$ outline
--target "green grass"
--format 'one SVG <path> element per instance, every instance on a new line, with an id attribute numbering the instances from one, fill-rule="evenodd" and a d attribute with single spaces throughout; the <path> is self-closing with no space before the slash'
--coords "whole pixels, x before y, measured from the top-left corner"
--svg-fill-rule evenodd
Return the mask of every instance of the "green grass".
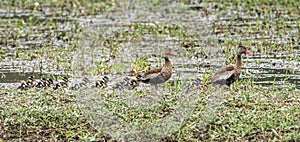
<path id="1" fill-rule="evenodd" d="M 2 90 L 1 93 L 1 113 L 1 132 L 2 139 L 6 140 L 29 139 L 36 139 L 45 140 L 49 139 L 56 140 L 62 139 L 77 140 L 82 139 L 87 136 L 93 136 L 95 133 L 95 129 L 85 121 L 81 114 L 81 112 L 73 101 L 75 99 L 67 95 L 62 91 L 42 90 L 35 89 L 26 91 L 11 90 Z M 66 102 L 66 98 L 67 99 L 73 102 Z"/>
<path id="2" fill-rule="evenodd" d="M 184 18 L 196 13 L 202 14 L 202 19 L 213 15 L 216 19 L 207 25 L 200 22 L 174 20 L 170 22 L 145 21 L 121 22 L 114 25 L 101 25 L 95 28 L 89 25 L 87 21 L 80 22 L 71 18 L 89 18 L 100 15 L 110 19 L 111 14 L 123 13 L 122 8 L 126 9 L 124 2 L 98 0 L 90 1 L 83 0 L 71 1 L 36 1 L 21 0 L 1 2 L 0 7 L 11 12 L 16 12 L 15 16 L 1 19 L 0 61 L 4 64 L 8 62 L 12 67 L 20 66 L 21 70 L 32 72 L 40 68 L 40 60 L 44 63 L 42 67 L 44 71 L 52 73 L 61 72 L 70 76 L 72 69 L 73 54 L 88 49 L 89 46 L 94 47 L 89 52 L 105 55 L 90 71 L 93 75 L 125 73 L 136 74 L 161 64 L 162 60 L 157 60 L 153 63 L 148 60 L 152 53 L 123 55 L 126 49 L 133 49 L 138 51 L 143 46 L 157 46 L 156 43 L 160 43 L 164 46 L 173 46 L 181 54 L 204 59 L 213 56 L 205 47 L 223 49 L 226 62 L 230 63 L 237 47 L 241 42 L 257 53 L 274 56 L 285 50 L 289 61 L 299 61 L 299 57 L 294 51 L 299 49 L 297 42 L 298 38 L 299 20 L 294 18 L 299 16 L 299 1 L 280 1 L 276 2 L 265 0 L 258 1 L 254 0 L 226 2 L 222 1 L 209 1 L 218 3 L 205 3 L 202 9 L 191 12 L 188 5 L 161 12 L 167 15 L 176 13 Z M 120 128 L 133 127 L 129 132 L 137 133 L 138 128 L 144 128 L 154 131 L 148 134 L 157 134 L 164 131 L 157 140 L 174 141 L 277 141 L 300 141 L 300 120 L 299 89 L 291 87 L 280 88 L 264 87 L 255 84 L 254 77 L 237 81 L 233 86 L 230 93 L 226 88 L 220 92 L 213 87 L 203 85 L 198 88 L 191 88 L 191 92 L 184 92 L 185 81 L 180 79 L 183 73 L 179 72 L 172 80 L 163 85 L 160 96 L 155 96 L 156 101 L 140 103 L 152 97 L 151 91 L 144 87 L 131 91 L 121 91 L 105 89 L 100 89 L 90 94 L 74 94 L 70 90 L 36 89 L 31 89 L 24 91 L 8 88 L 0 90 L 0 141 L 26 140 L 59 141 L 99 141 L 120 140 L 123 136 L 112 136 L 117 130 L 104 130 L 99 124 L 104 120 L 115 120 L 110 118 L 116 117 Z M 163 120 L 177 115 L 184 119 L 184 123 L 177 124 L 169 131 L 165 128 L 158 129 L 153 126 Z M 208 82 L 213 71 L 206 67 L 201 78 L 202 82 Z M 157 0 L 145 10 L 163 9 Z M 266 36 L 273 35 L 280 41 L 254 37 L 258 35 Z M 127 65 L 117 59 L 132 56 Z M 102 106 L 106 112 L 111 113 L 108 118 L 102 118 Z M 17 13 L 17 9 L 24 9 L 29 10 L 28 14 Z M 284 74 L 297 74 L 296 69 Z M 189 4 L 189 0 L 180 0 L 184 4 Z M 217 18 L 229 18 L 225 22 Z M 238 12 L 228 16 L 234 9 Z M 180 15 L 182 11 L 188 11 L 187 14 Z M 167 126 L 175 125 L 175 122 L 170 122 Z M 142 12 L 137 17 L 144 16 Z M 80 106 L 83 100 L 84 107 Z M 11 63 L 10 60 L 19 61 Z M 261 64 L 260 60 L 255 64 Z M 131 9 L 136 8 L 133 4 Z M 84 102 L 85 98 L 89 103 Z"/>
<path id="3" fill-rule="evenodd" d="M 97 0 L 99 1 L 78 0 L 74 1 L 62 0 L 64 1 L 49 0 L 43 1 L 45 0 L 22 0 L 18 1 L 6 1 L 1 3 L 0 6 L 11 11 L 13 11 L 18 8 L 20 9 L 24 9 L 31 10 L 32 14 L 38 14 L 42 13 L 43 14 L 48 13 L 45 15 L 50 17 L 67 16 L 71 15 L 75 17 L 80 16 L 94 15 L 94 14 L 103 12 L 112 7 L 114 3 L 111 1 Z M 49 10 L 50 13 L 45 12 L 47 11 L 45 10 Z"/>
<path id="4" fill-rule="evenodd" d="M 210 101 L 207 97 L 209 90 L 198 91 L 197 106 L 193 109 L 186 125 L 183 125 L 181 129 L 177 130 L 169 136 L 169 140 L 183 141 L 198 140 L 215 140 L 219 141 L 228 140 L 248 140 L 253 139 L 268 140 L 296 140 L 300 138 L 299 132 L 300 112 L 298 91 L 291 88 L 283 89 L 266 89 L 256 86 L 242 90 L 236 89 L 234 93 L 224 95 L 219 106 L 214 110 L 214 114 L 207 116 L 207 111 Z M 0 133 L 3 140 L 32 139 L 68 140 L 105 139 L 104 134 L 97 132 L 94 126 L 90 125 L 81 109 L 78 108 L 76 97 L 62 90 L 53 91 L 52 89 L 41 90 L 37 89 L 31 89 L 26 91 L 10 90 L 1 90 L 1 111 L 0 115 L 1 121 L 1 129 Z M 139 126 L 161 118 L 168 108 L 171 109 L 177 105 L 176 95 L 172 95 L 162 99 L 163 101 L 153 106 L 130 107 L 130 102 L 123 101 L 117 97 L 114 93 L 105 95 L 98 93 L 98 99 L 104 102 L 109 111 L 114 112 L 121 122 Z M 134 96 L 143 95 L 143 92 L 135 92 Z M 206 124 L 202 125 L 205 120 Z M 207 120 L 205 118 L 212 118 Z"/>

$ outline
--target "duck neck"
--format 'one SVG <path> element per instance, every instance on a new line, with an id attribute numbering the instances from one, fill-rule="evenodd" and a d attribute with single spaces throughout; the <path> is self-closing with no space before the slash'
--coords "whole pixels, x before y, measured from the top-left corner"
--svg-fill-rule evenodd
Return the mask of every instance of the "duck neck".
<path id="1" fill-rule="evenodd" d="M 239 53 L 237 56 L 236 62 L 236 66 L 235 64 L 237 70 L 241 70 L 242 68 L 242 57 Z"/>
<path id="2" fill-rule="evenodd" d="M 163 66 L 163 70 L 172 70 L 172 66 L 170 60 L 166 60 L 165 63 L 164 68 Z"/>

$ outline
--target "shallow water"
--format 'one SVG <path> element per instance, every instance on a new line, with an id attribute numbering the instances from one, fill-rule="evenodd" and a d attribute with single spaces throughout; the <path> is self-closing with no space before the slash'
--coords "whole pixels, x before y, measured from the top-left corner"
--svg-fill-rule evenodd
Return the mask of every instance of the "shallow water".
<path id="1" fill-rule="evenodd" d="M 131 70 L 131 63 L 139 57 L 149 54 L 162 54 L 163 48 L 170 47 L 177 52 L 177 57 L 171 58 L 174 68 L 174 74 L 171 80 L 177 79 L 191 81 L 201 77 L 207 71 L 213 72 L 218 68 L 226 64 L 226 60 L 233 56 L 236 48 L 232 46 L 234 42 L 241 42 L 248 45 L 255 54 L 245 56 L 241 79 L 253 78 L 255 84 L 267 87 L 275 87 L 282 88 L 289 86 L 300 89 L 300 52 L 298 40 L 299 36 L 298 15 L 281 14 L 281 19 L 275 17 L 276 13 L 260 16 L 250 11 L 244 11 L 238 6 L 233 6 L 221 11 L 214 9 L 215 3 L 200 3 L 198 8 L 189 9 L 187 5 L 174 2 L 170 5 L 162 3 L 155 8 L 140 1 L 130 1 L 105 13 L 87 17 L 73 18 L 58 17 L 54 19 L 45 15 L 33 25 L 27 23 L 29 11 L 20 11 L 14 14 L 1 8 L 0 15 L 2 19 L 0 36 L 4 38 L 1 42 L 1 66 L 0 73 L 2 77 L 0 83 L 16 83 L 24 80 L 34 71 L 37 76 L 42 69 L 42 74 L 52 75 L 63 74 L 72 76 L 70 65 L 76 52 L 81 53 L 77 46 L 86 45 L 98 48 L 97 44 L 102 45 L 104 40 L 115 32 L 133 34 L 140 31 L 133 28 L 135 23 L 155 29 L 161 24 L 175 26 L 189 36 L 171 35 L 166 27 L 159 35 L 148 30 L 144 30 L 140 36 L 129 39 L 125 37 L 114 37 L 119 41 L 118 46 L 122 47 L 118 50 L 119 54 L 116 58 L 110 60 L 107 52 L 98 50 L 94 53 L 86 53 L 93 56 L 93 63 L 108 61 L 108 66 L 120 61 L 123 65 L 119 69 L 108 74 L 113 79 L 128 75 Z M 148 59 L 153 67 L 164 65 L 163 61 L 155 56 Z M 191 45 L 183 46 L 186 41 L 193 41 Z M 78 36 L 80 44 L 72 42 Z M 206 7 L 210 14 L 205 13 L 202 7 Z M 264 24 L 266 19 L 269 27 Z M 225 52 L 230 53 L 227 57 Z"/>

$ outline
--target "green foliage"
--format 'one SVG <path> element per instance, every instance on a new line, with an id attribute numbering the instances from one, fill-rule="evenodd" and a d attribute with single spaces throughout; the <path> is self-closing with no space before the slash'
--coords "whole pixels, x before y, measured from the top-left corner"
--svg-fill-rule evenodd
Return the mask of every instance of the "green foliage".
<path id="1" fill-rule="evenodd" d="M 251 139 L 257 136 L 265 136 L 264 140 L 278 139 L 295 139 L 299 137 L 298 133 L 299 129 L 296 124 L 300 121 L 299 113 L 300 109 L 296 98 L 300 91 L 287 89 L 267 89 L 256 86 L 249 86 L 244 89 L 235 88 L 231 94 L 225 95 L 222 99 L 222 105 L 217 108 L 213 120 L 209 120 L 208 125 L 201 125 L 203 116 L 206 111 L 205 107 L 209 102 L 206 97 L 210 90 L 198 90 L 198 99 L 200 104 L 193 111 L 193 117 L 191 117 L 186 126 L 184 126 L 168 138 L 170 139 L 177 140 L 194 140 L 189 135 L 209 135 L 198 139 L 215 140 L 219 140 L 240 138 L 245 139 Z M 104 134 L 98 132 L 87 122 L 82 111 L 77 107 L 75 96 L 69 95 L 63 90 L 58 90 L 54 91 L 50 89 L 43 90 L 39 89 L 32 89 L 25 91 L 11 90 L 2 90 L 0 99 L 2 103 L 0 105 L 1 110 L 0 117 L 1 121 L 0 124 L 1 129 L 0 134 L 3 136 L 4 140 L 21 138 L 38 139 L 42 136 L 55 140 L 61 139 L 76 140 L 92 139 L 96 134 L 98 139 L 102 139 Z M 140 125 L 154 121 L 165 115 L 161 112 L 168 112 L 167 110 L 172 109 L 177 102 L 176 95 L 167 95 L 161 98 L 160 105 L 156 105 L 145 107 L 136 107 L 130 106 L 126 100 L 119 100 L 117 94 L 113 93 L 109 95 L 100 95 L 99 99 L 105 102 L 105 106 L 117 116 L 121 120 L 127 123 L 132 123 Z M 183 84 L 177 81 L 172 85 L 167 83 L 173 93 L 180 93 Z M 146 96 L 145 92 L 135 91 L 134 96 Z M 250 84 L 253 81 L 248 80 Z"/>

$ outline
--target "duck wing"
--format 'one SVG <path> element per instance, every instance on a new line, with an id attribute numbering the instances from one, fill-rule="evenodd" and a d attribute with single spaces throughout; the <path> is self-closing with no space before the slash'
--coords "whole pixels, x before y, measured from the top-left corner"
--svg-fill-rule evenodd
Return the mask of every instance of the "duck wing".
<path id="1" fill-rule="evenodd" d="M 236 74 L 235 73 L 234 66 L 232 65 L 229 65 L 225 66 L 216 71 L 214 75 L 213 75 L 211 79 L 212 83 L 216 84 L 220 84 L 222 85 L 226 84 L 227 80 L 232 77 L 232 75 Z"/>
<path id="2" fill-rule="evenodd" d="M 145 83 L 155 84 L 159 84 L 164 82 L 168 80 L 171 76 L 172 74 L 172 70 L 163 70 L 157 74 L 151 74 L 150 76 L 150 74 L 145 78 L 140 78 L 139 81 L 141 81 Z"/>
<path id="3" fill-rule="evenodd" d="M 161 72 L 162 68 L 163 67 L 157 67 L 159 68 L 155 68 L 147 71 L 142 75 L 143 78 L 147 78 L 151 76 L 155 76 Z"/>
<path id="4" fill-rule="evenodd" d="M 158 67 L 160 68 L 156 68 L 149 70 L 142 75 L 141 78 L 138 79 L 138 81 L 140 81 L 144 83 L 147 83 L 156 84 L 164 82 L 164 80 L 165 80 L 161 74 L 162 73 L 161 70 L 162 72 L 162 67 Z"/>

